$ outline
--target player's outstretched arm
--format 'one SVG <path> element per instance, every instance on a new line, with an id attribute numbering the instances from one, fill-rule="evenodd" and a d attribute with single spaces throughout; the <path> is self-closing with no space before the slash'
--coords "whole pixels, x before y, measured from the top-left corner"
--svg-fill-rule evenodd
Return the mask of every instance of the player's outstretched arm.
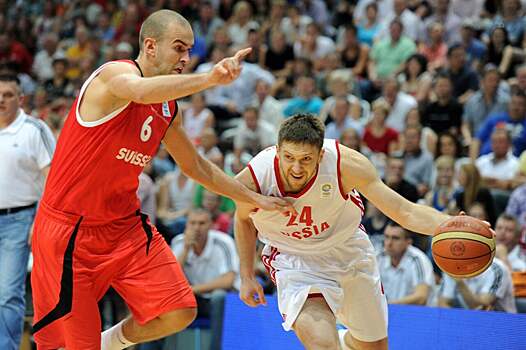
<path id="1" fill-rule="evenodd" d="M 236 203 L 236 207 L 234 225 L 234 232 L 236 244 L 240 261 L 240 275 L 241 279 L 240 298 L 248 305 L 253 307 L 266 303 L 262 286 L 256 280 L 254 267 L 256 250 L 257 231 L 249 215 L 255 208 L 244 203 Z M 249 188 L 256 190 L 255 185 L 252 180 L 248 169 L 245 169 L 236 176 L 239 181 Z"/>
<path id="2" fill-rule="evenodd" d="M 198 153 L 186 134 L 182 126 L 182 118 L 180 110 L 174 121 L 170 126 L 167 131 L 163 141 L 168 151 L 185 174 L 201 184 L 211 191 L 233 199 L 234 201 L 247 203 L 253 206 L 267 210 L 277 210 L 285 212 L 294 209 L 285 199 L 263 196 L 251 190 L 235 179 L 230 177 L 212 163 Z"/>
<path id="3" fill-rule="evenodd" d="M 340 145 L 341 155 L 341 171 L 344 190 L 347 193 L 355 188 L 366 197 L 369 201 L 390 218 L 409 230 L 427 235 L 432 235 L 438 226 L 451 217 L 430 207 L 413 203 L 409 201 L 391 189 L 381 181 L 372 163 L 364 156 L 358 152 Z"/>
<path id="4" fill-rule="evenodd" d="M 178 74 L 162 75 L 151 77 L 141 77 L 137 68 L 125 63 L 117 63 L 109 65 L 101 72 L 100 77 L 109 93 L 121 100 L 130 101 L 142 104 L 160 103 L 165 101 L 172 100 L 188 96 L 214 86 L 228 84 L 237 78 L 241 71 L 241 64 L 245 56 L 249 54 L 251 50 L 250 47 L 237 52 L 234 56 L 224 59 L 215 65 L 212 70 L 206 73 L 194 74 Z"/>

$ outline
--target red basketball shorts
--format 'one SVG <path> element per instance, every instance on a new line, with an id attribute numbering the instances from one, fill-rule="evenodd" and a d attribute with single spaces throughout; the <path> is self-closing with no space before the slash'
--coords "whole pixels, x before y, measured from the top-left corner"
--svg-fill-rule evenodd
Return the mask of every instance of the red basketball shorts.
<path id="1" fill-rule="evenodd" d="M 34 336 L 39 349 L 54 349 L 65 347 L 69 350 L 100 349 L 101 323 L 97 304 L 111 285 L 123 297 L 137 323 L 143 324 L 167 312 L 183 308 L 196 307 L 196 302 L 190 286 L 172 252 L 162 237 L 144 214 L 137 213 L 126 218 L 103 224 L 57 211 L 41 203 L 35 222 L 32 245 L 34 261 L 31 277 L 34 307 Z"/>

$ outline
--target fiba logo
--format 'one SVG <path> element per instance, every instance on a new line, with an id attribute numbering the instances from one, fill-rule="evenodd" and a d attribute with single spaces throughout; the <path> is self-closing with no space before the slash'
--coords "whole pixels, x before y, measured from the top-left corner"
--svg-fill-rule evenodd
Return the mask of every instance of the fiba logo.
<path id="1" fill-rule="evenodd" d="M 153 120 L 153 116 L 149 116 L 145 121 L 142 126 L 140 134 L 140 137 L 141 141 L 146 142 L 150 139 L 152 133 L 152 129 L 150 125 L 150 124 Z"/>
<path id="2" fill-rule="evenodd" d="M 333 186 L 329 183 L 326 183 L 321 186 L 321 198 L 331 198 L 332 196 L 332 190 Z"/>
<path id="3" fill-rule="evenodd" d="M 462 242 L 458 241 L 454 241 L 450 246 L 450 251 L 453 256 L 463 256 L 466 249 L 465 245 Z"/>

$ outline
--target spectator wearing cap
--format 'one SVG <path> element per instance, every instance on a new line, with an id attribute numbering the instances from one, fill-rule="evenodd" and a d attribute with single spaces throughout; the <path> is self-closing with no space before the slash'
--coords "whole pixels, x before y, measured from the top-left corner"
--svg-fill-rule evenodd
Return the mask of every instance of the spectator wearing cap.
<path id="1" fill-rule="evenodd" d="M 485 58 L 487 49 L 485 44 L 476 37 L 476 30 L 477 28 L 473 19 L 469 18 L 465 18 L 462 23 L 460 33 L 461 41 L 460 41 L 466 52 L 466 59 L 468 63 L 474 70 L 478 71 L 480 64 Z"/>
<path id="2" fill-rule="evenodd" d="M 25 310 L 25 285 L 29 251 L 30 233 L 34 218 L 37 202 L 40 198 L 48 171 L 55 145 L 54 137 L 45 123 L 26 114 L 21 108 L 22 96 L 20 86 L 16 76 L 4 76 L 0 77 L 0 157 L 3 163 L 0 167 L 0 280 L 0 349 L 18 349 L 21 337 Z"/>
<path id="3" fill-rule="evenodd" d="M 461 104 L 465 103 L 473 93 L 479 89 L 479 81 L 477 73 L 470 67 L 466 60 L 466 52 L 464 47 L 459 43 L 449 47 L 447 56 L 448 60 L 448 66 L 447 71 L 449 74 L 453 83 L 453 96 L 456 97 Z"/>
<path id="4" fill-rule="evenodd" d="M 505 128 L 510 132 L 512 143 L 512 151 L 515 156 L 519 156 L 526 148 L 526 97 L 525 92 L 517 90 L 512 92 L 507 111 L 489 116 L 485 122 L 481 126 L 478 132 L 470 145 L 470 156 L 474 161 L 479 155 L 483 155 L 491 152 L 491 136 L 495 128 Z"/>
<path id="5" fill-rule="evenodd" d="M 489 64 L 485 66 L 482 74 L 481 87 L 474 95 L 470 97 L 464 107 L 464 113 L 462 117 L 462 132 L 464 137 L 468 144 L 474 135 L 478 133 L 480 128 L 489 115 L 505 112 L 510 98 L 508 93 L 503 89 L 499 88 L 500 82 L 500 73 L 495 65 Z"/>

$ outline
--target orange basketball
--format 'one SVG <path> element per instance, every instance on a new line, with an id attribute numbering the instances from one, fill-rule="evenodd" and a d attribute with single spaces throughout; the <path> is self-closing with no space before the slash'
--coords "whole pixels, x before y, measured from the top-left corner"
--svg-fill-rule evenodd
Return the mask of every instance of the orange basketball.
<path id="1" fill-rule="evenodd" d="M 491 230 L 481 221 L 475 218 L 468 216 L 456 216 L 441 224 L 436 231 L 432 239 L 432 255 L 437 265 L 445 272 L 449 275 L 456 278 L 464 278 L 477 276 L 486 270 L 492 263 L 495 253 L 495 239 Z"/>

